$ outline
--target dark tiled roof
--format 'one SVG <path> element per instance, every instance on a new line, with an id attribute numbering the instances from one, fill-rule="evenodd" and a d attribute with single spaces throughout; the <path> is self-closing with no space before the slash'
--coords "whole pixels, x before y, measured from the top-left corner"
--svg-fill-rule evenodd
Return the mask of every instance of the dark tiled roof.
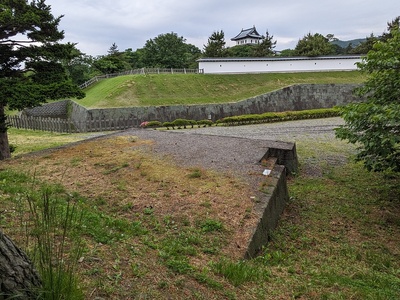
<path id="1" fill-rule="evenodd" d="M 253 28 L 246 29 L 242 29 L 242 31 L 235 37 L 230 40 L 234 41 L 246 38 L 248 37 L 257 39 L 261 39 L 262 37 L 257 31 L 255 27 L 251 27 Z"/>

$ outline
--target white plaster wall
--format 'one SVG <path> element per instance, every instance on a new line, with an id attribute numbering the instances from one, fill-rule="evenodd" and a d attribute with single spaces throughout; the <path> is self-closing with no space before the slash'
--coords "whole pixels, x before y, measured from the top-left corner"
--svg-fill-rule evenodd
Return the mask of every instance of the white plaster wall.
<path id="1" fill-rule="evenodd" d="M 356 63 L 361 61 L 361 58 L 348 58 L 344 59 L 337 58 L 333 59 L 318 59 L 296 60 L 276 60 L 254 61 L 208 61 L 199 61 L 199 69 L 203 69 L 205 74 L 220 73 L 253 73 L 276 72 L 299 72 L 310 71 L 353 70 L 357 69 Z"/>

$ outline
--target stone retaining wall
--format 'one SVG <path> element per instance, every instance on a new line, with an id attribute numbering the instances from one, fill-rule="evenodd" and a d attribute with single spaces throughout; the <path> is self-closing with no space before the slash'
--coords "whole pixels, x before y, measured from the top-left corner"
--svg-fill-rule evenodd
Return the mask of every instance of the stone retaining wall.
<path id="1" fill-rule="evenodd" d="M 323 108 L 330 108 L 339 105 L 343 105 L 360 100 L 353 94 L 353 90 L 358 85 L 348 84 L 304 84 L 290 86 L 276 91 L 250 98 L 242 101 L 231 103 L 199 105 L 186 105 L 164 106 L 112 108 L 108 109 L 89 109 L 85 112 L 75 104 L 72 110 L 72 115 L 77 115 L 78 118 L 102 119 L 134 118 L 140 121 L 152 121 L 156 120 L 161 122 L 172 121 L 179 118 L 196 120 L 211 119 L 215 121 L 222 118 L 230 116 L 249 114 L 258 114 L 266 112 L 292 111 Z"/>
<path id="2" fill-rule="evenodd" d="M 64 101 L 59 101 L 36 107 L 28 109 L 25 109 L 22 114 L 23 114 L 29 117 L 40 117 L 47 118 L 45 117 L 58 118 L 66 118 L 68 114 L 68 107 L 71 101 L 69 100 L 62 100 Z"/>
<path id="3" fill-rule="evenodd" d="M 138 125 L 143 121 L 154 121 L 156 120 L 161 122 L 172 121 L 176 119 L 186 119 L 199 120 L 210 119 L 214 121 L 225 117 L 248 114 L 260 114 L 266 112 L 293 111 L 322 108 L 329 108 L 340 105 L 344 105 L 353 102 L 360 101 L 360 99 L 353 95 L 353 89 L 359 85 L 349 84 L 304 84 L 289 86 L 282 89 L 237 102 L 218 104 L 190 105 L 157 106 L 141 107 L 107 108 L 109 109 L 88 109 L 78 104 L 79 100 L 75 102 L 68 100 L 52 103 L 35 108 L 25 110 L 24 113 L 31 116 L 66 118 L 70 118 L 77 123 L 88 120 L 116 120 L 121 118 L 137 120 Z"/>

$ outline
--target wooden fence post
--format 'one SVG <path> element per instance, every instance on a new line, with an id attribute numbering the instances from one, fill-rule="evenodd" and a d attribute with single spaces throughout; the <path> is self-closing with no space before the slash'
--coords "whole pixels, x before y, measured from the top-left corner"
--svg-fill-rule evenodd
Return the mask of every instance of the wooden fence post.
<path id="1" fill-rule="evenodd" d="M 90 120 L 78 121 L 74 121 L 71 119 L 49 118 L 26 116 L 8 116 L 8 122 L 10 126 L 19 129 L 23 129 L 47 131 L 53 132 L 66 133 L 88 132 L 122 130 L 137 126 L 140 124 L 138 116 L 130 117 L 121 117 L 114 119 L 109 119 L 97 118 Z"/>

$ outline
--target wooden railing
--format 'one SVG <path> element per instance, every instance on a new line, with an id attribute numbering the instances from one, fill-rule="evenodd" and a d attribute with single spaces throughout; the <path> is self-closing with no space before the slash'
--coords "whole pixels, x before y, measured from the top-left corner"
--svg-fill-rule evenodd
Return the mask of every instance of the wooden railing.
<path id="1" fill-rule="evenodd" d="M 130 118 L 108 119 L 98 119 L 82 121 L 74 121 L 70 119 L 52 118 L 17 116 L 9 116 L 7 119 L 9 126 L 19 129 L 24 129 L 48 131 L 54 132 L 65 133 L 95 132 L 104 131 L 112 131 L 123 130 L 134 127 L 139 127 L 140 123 L 139 119 Z"/>
<path id="2" fill-rule="evenodd" d="M 122 72 L 116 73 L 108 74 L 97 76 L 87 81 L 79 86 L 82 89 L 86 88 L 93 84 L 94 83 L 99 81 L 100 80 L 110 78 L 127 75 L 144 74 L 142 75 L 151 74 L 195 74 L 202 73 L 202 70 L 196 69 L 183 69 L 161 68 L 142 68 L 140 69 L 134 69 Z"/>

